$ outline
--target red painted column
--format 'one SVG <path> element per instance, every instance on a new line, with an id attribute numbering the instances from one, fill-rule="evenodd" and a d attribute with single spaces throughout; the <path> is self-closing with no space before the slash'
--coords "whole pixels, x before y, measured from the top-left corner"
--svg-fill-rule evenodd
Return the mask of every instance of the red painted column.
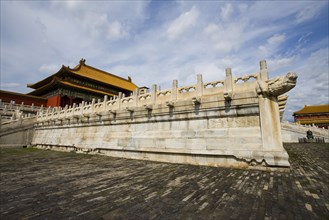
<path id="1" fill-rule="evenodd" d="M 47 103 L 47 107 L 52 106 L 50 107 L 55 107 L 60 106 L 60 102 L 61 98 L 60 95 L 56 95 L 58 96 L 49 97 Z"/>

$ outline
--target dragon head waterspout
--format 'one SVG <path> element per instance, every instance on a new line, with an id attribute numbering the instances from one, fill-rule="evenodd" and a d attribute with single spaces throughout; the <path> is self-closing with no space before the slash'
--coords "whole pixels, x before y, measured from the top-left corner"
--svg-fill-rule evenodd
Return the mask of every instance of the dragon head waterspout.
<path id="1" fill-rule="evenodd" d="M 297 80 L 298 77 L 296 73 L 292 72 L 288 72 L 285 76 L 280 76 L 267 81 L 258 81 L 258 85 L 257 89 L 258 93 L 261 93 L 270 96 L 278 96 L 283 94 L 289 91 L 296 86 Z"/>

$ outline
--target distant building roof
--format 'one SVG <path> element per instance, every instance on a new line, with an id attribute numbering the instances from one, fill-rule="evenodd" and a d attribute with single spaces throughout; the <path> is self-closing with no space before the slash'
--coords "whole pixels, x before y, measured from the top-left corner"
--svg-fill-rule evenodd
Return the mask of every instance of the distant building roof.
<path id="1" fill-rule="evenodd" d="M 329 115 L 329 105 L 327 104 L 325 105 L 309 106 L 305 105 L 302 109 L 293 113 L 294 117 L 296 115 L 311 114 L 315 114 L 328 113 Z"/>
<path id="2" fill-rule="evenodd" d="M 47 104 L 47 100 L 46 98 L 30 95 L 14 92 L 2 90 L 0 90 L 0 100 L 5 103 L 11 103 L 13 100 L 16 104 L 20 104 L 23 103 L 26 105 L 30 105 L 34 104 L 36 106 L 46 105 Z"/>
<path id="3" fill-rule="evenodd" d="M 46 100 L 44 101 L 48 100 L 45 98 L 32 95 L 20 93 L 8 91 L 2 90 L 0 90 L 0 96 L 1 98 L 6 95 L 18 96 L 30 98 L 35 99 L 42 100 Z"/>

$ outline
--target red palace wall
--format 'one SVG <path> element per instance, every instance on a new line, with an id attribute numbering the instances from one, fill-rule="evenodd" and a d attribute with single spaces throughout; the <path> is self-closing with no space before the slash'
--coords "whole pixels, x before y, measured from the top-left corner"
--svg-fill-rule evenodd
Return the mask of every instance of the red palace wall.
<path id="1" fill-rule="evenodd" d="M 49 97 L 47 103 L 47 107 L 55 107 L 60 106 L 61 97 L 59 95 L 57 96 Z"/>
<path id="2" fill-rule="evenodd" d="M 21 104 L 23 101 L 24 105 L 30 105 L 34 104 L 36 106 L 42 106 L 40 105 L 46 106 L 47 104 L 47 99 L 39 97 L 32 96 L 23 94 L 0 90 L 0 98 L 2 102 L 9 103 L 14 100 L 15 104 Z"/>

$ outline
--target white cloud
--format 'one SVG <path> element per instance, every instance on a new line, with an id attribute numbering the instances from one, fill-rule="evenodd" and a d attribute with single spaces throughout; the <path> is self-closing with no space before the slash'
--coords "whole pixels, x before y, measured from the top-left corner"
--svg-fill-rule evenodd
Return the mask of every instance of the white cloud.
<path id="1" fill-rule="evenodd" d="M 116 21 L 114 21 L 108 25 L 108 28 L 107 35 L 106 35 L 109 40 L 114 40 L 121 39 L 129 37 L 129 35 L 128 31 L 124 29 L 120 22 Z"/>
<path id="2" fill-rule="evenodd" d="M 275 34 L 275 35 L 268 39 L 267 42 L 271 45 L 275 45 L 275 46 L 279 45 L 284 42 L 284 41 L 286 38 L 285 34 Z"/>
<path id="3" fill-rule="evenodd" d="M 74 10 L 76 10 L 80 5 L 81 7 L 81 1 L 71 0 L 64 0 L 62 1 L 51 1 L 51 5 L 52 4 L 56 6 L 62 6 L 67 9 Z"/>
<path id="4" fill-rule="evenodd" d="M 325 48 L 322 48 L 312 53 L 305 59 L 301 61 L 296 65 L 300 66 L 294 70 L 298 75 L 297 85 L 294 89 L 289 92 L 289 97 L 287 107 L 287 113 L 285 113 L 285 119 L 292 120 L 291 112 L 292 113 L 300 109 L 305 105 L 310 105 L 329 104 L 329 56 L 328 47 Z"/>
<path id="5" fill-rule="evenodd" d="M 238 8 L 241 14 L 245 14 L 248 9 L 248 5 L 243 3 L 244 4 L 238 4 Z"/>
<path id="6" fill-rule="evenodd" d="M 287 106 L 288 111 L 300 107 L 296 104 L 305 104 L 310 99 L 319 102 L 325 100 L 326 96 L 316 95 L 314 91 L 328 88 L 327 65 L 322 60 L 328 55 L 324 52 L 328 47 L 327 22 L 328 12 L 323 9 L 329 3 L 301 1 L 234 2 L 209 1 L 205 2 L 189 1 L 168 3 L 141 1 L 100 1 L 96 4 L 91 1 L 77 1 L 73 2 L 53 1 L 44 3 L 27 1 L 1 1 L 1 82 L 15 82 L 20 85 L 13 90 L 26 93 L 26 84 L 36 82 L 60 69 L 61 64 L 75 66 L 81 58 L 85 58 L 88 65 L 125 77 L 130 76 L 137 85 L 151 86 L 153 84 L 160 84 L 162 88 L 170 88 L 174 79 L 178 80 L 180 85 L 187 85 L 196 82 L 196 74 L 202 73 L 205 82 L 223 79 L 226 67 L 231 66 L 235 76 L 252 73 L 259 70 L 259 59 L 267 59 L 271 77 L 284 74 L 288 71 L 296 71 L 299 75 L 297 88 L 291 91 Z"/>
<path id="7" fill-rule="evenodd" d="M 222 53 L 226 54 L 231 52 L 236 51 L 240 48 L 241 45 L 247 38 L 242 37 L 246 27 L 246 23 L 241 21 L 235 21 L 224 25 L 224 24 L 220 23 L 214 24 L 216 23 L 211 23 L 205 27 L 204 31 L 205 35 L 206 35 L 204 40 L 210 44 L 209 47 L 212 47 L 217 50 L 218 53 Z"/>
<path id="8" fill-rule="evenodd" d="M 269 68 L 271 71 L 275 71 L 282 68 L 291 66 L 298 58 L 298 56 L 283 57 L 279 56 L 278 57 L 272 58 L 268 60 L 267 61 Z"/>
<path id="9" fill-rule="evenodd" d="M 174 39 L 180 36 L 194 26 L 199 16 L 199 12 L 197 8 L 194 6 L 193 6 L 190 11 L 185 12 L 183 13 L 170 24 L 167 30 L 167 33 L 170 39 Z"/>
<path id="10" fill-rule="evenodd" d="M 91 37 L 98 40 L 101 39 L 105 39 L 109 40 L 114 41 L 122 39 L 126 39 L 129 35 L 128 29 L 124 27 L 120 21 L 109 18 L 107 14 L 106 13 L 88 12 L 83 15 L 82 26 L 85 33 Z"/>
<path id="11" fill-rule="evenodd" d="M 60 69 L 60 66 L 55 64 L 44 64 L 40 66 L 39 71 L 40 73 L 47 74 L 52 74 L 56 72 Z"/>
<path id="12" fill-rule="evenodd" d="M 3 89 L 13 89 L 18 87 L 22 84 L 18 83 L 13 82 L 9 83 L 2 83 L 1 82 L 0 87 L 3 91 Z"/>
<path id="13" fill-rule="evenodd" d="M 258 47 L 258 51 L 260 56 L 266 58 L 273 55 L 277 51 L 278 51 L 281 45 L 285 42 L 286 38 L 285 34 L 275 34 L 268 39 L 267 38 L 267 43 Z"/>
<path id="14" fill-rule="evenodd" d="M 228 3 L 229 4 L 227 4 L 223 7 L 221 7 L 220 12 L 220 17 L 223 18 L 221 19 L 225 21 L 229 19 L 233 11 L 233 9 L 232 5 Z"/>
<path id="15" fill-rule="evenodd" d="M 313 18 L 318 14 L 319 10 L 320 10 L 324 7 L 325 3 L 323 2 L 318 2 L 315 4 L 309 5 L 305 7 L 296 14 L 295 19 L 295 23 L 301 23 L 309 20 Z M 327 9 L 328 11 L 328 6 Z"/>

